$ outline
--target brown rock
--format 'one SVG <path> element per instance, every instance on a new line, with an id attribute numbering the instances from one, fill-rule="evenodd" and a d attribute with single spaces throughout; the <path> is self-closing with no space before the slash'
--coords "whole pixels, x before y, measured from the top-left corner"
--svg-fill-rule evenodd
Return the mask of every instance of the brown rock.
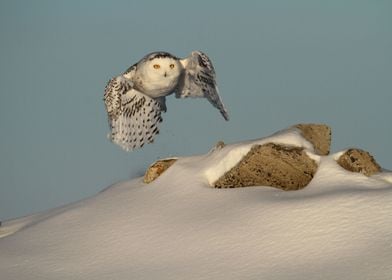
<path id="1" fill-rule="evenodd" d="M 233 168 L 216 181 L 213 186 L 219 188 L 230 188 L 252 186 L 269 186 L 278 188 L 284 190 L 296 190 L 304 188 L 310 182 L 318 167 L 315 161 L 308 157 L 303 148 L 297 147 L 280 145 L 272 143 L 262 145 L 255 145 L 241 161 Z"/>
<path id="2" fill-rule="evenodd" d="M 331 139 L 331 128 L 324 124 L 299 124 L 294 126 L 295 127 L 301 130 L 302 136 L 307 140 L 313 144 L 316 153 L 320 155 L 328 155 L 330 151 Z"/>
<path id="3" fill-rule="evenodd" d="M 153 181 L 157 178 L 173 164 L 178 160 L 175 158 L 168 158 L 170 159 L 165 159 L 159 160 L 152 164 L 147 170 L 144 176 L 144 183 L 149 183 Z"/>
<path id="4" fill-rule="evenodd" d="M 220 141 L 222 140 L 218 141 L 215 145 L 213 149 L 221 149 L 227 145 L 222 141 Z"/>
<path id="5" fill-rule="evenodd" d="M 353 149 L 355 148 L 347 150 L 343 155 L 341 155 L 338 160 L 337 159 L 338 164 L 348 171 L 361 173 L 367 176 L 370 176 L 381 171 L 381 167 L 380 166 L 369 152 L 359 149 Z"/>

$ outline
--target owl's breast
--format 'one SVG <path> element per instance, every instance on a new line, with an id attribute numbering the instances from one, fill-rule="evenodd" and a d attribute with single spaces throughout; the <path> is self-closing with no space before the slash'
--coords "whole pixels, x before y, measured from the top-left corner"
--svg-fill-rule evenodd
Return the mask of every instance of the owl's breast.
<path id="1" fill-rule="evenodd" d="M 141 77 L 137 77 L 134 82 L 134 87 L 139 91 L 153 98 L 155 98 L 168 95 L 172 93 L 175 89 L 177 85 L 178 81 L 178 77 L 174 78 L 164 78 L 156 80 L 148 79 L 142 79 Z"/>

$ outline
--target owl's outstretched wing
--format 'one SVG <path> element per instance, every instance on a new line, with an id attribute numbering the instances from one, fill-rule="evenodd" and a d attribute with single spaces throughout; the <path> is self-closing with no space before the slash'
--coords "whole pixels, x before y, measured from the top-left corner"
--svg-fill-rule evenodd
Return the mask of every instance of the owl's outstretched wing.
<path id="1" fill-rule="evenodd" d="M 155 135 L 159 133 L 158 124 L 162 122 L 161 111 L 165 111 L 165 98 L 161 97 L 157 99 L 153 99 L 141 93 L 133 88 L 132 82 L 121 75 L 110 80 L 105 89 L 104 101 L 108 115 L 109 124 L 111 132 L 108 136 L 112 142 L 118 145 L 127 151 L 142 147 L 146 143 L 152 143 Z"/>
<path id="2" fill-rule="evenodd" d="M 176 91 L 176 98 L 195 97 L 206 97 L 210 103 L 220 111 L 225 120 L 229 120 L 228 113 L 219 95 L 216 80 L 216 76 L 214 68 L 208 56 L 202 52 L 198 51 L 193 51 L 190 56 L 180 61 L 184 68 L 184 72 L 180 79 L 178 87 Z"/>

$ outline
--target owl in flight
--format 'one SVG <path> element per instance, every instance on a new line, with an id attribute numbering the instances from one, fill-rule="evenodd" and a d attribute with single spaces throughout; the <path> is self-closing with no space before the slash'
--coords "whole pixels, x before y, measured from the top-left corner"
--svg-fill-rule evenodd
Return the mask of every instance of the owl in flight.
<path id="1" fill-rule="evenodd" d="M 141 147 L 146 143 L 152 143 L 155 135 L 159 133 L 158 125 L 162 121 L 161 112 L 166 112 L 165 97 L 175 92 L 176 98 L 195 97 L 205 97 L 215 107 L 219 110 L 225 120 L 229 119 L 228 113 L 218 93 L 214 68 L 207 55 L 199 51 L 193 51 L 189 57 L 182 59 L 176 57 L 166 52 L 154 52 L 147 55 L 120 75 L 109 80 L 105 89 L 104 100 L 108 116 L 111 132 L 109 136 L 110 140 L 128 151 Z"/>

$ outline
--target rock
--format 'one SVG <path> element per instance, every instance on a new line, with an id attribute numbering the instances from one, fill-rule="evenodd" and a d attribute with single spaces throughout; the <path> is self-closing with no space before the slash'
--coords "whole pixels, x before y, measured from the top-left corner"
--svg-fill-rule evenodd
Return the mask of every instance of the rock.
<path id="1" fill-rule="evenodd" d="M 217 188 L 228 188 L 252 186 L 269 186 L 278 188 L 284 190 L 296 190 L 304 188 L 312 179 L 318 167 L 315 161 L 310 158 L 301 147 L 287 146 L 271 143 L 263 145 L 254 145 L 245 157 L 233 168 L 216 181 L 213 186 Z"/>
<path id="2" fill-rule="evenodd" d="M 220 150 L 226 146 L 226 145 L 223 141 L 219 141 L 211 148 L 210 153 Z"/>
<path id="3" fill-rule="evenodd" d="M 330 151 L 331 139 L 331 128 L 324 124 L 299 124 L 294 126 L 300 130 L 303 137 L 310 142 L 311 142 L 314 147 L 316 153 L 320 155 L 328 155 Z"/>
<path id="4" fill-rule="evenodd" d="M 381 167 L 380 166 L 369 152 L 359 149 L 352 148 L 347 150 L 343 155 L 341 155 L 337 161 L 338 164 L 348 171 L 361 173 L 367 176 L 370 176 L 381 171 Z"/>
<path id="5" fill-rule="evenodd" d="M 221 149 L 227 145 L 222 141 L 221 140 L 219 141 L 215 144 L 214 149 Z"/>
<path id="6" fill-rule="evenodd" d="M 177 158 L 169 158 L 165 159 L 159 160 L 153 163 L 147 170 L 144 176 L 144 183 L 149 183 L 153 181 L 157 178 L 173 164 L 177 161 Z"/>

